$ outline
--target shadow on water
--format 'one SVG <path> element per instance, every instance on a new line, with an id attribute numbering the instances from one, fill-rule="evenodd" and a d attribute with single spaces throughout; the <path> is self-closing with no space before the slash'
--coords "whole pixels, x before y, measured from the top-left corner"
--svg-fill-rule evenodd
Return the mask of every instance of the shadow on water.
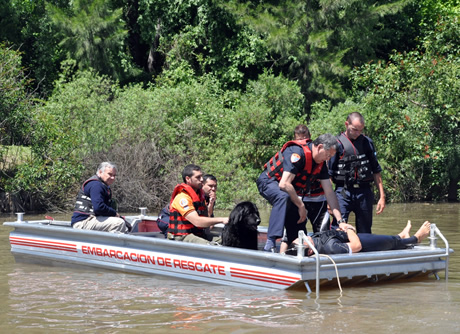
<path id="1" fill-rule="evenodd" d="M 8 239 L 9 228 L 1 227 L 0 232 L 0 295 L 2 299 L 0 306 L 0 320 L 2 332 L 15 333 L 69 332 L 86 333 L 137 333 L 141 332 L 158 333 L 173 333 L 185 330 L 200 333 L 270 333 L 295 330 L 329 333 L 367 333 L 408 332 L 429 333 L 438 332 L 453 333 L 459 331 L 460 303 L 460 265 L 456 252 L 450 258 L 449 282 L 437 281 L 431 278 L 413 282 L 382 284 L 365 284 L 356 287 L 344 286 L 342 294 L 334 284 L 321 292 L 321 298 L 294 291 L 258 291 L 155 276 L 145 276 L 82 268 L 52 267 L 39 265 L 16 263 L 10 253 Z M 436 223 L 454 250 L 460 249 L 460 204 L 399 204 L 388 206 L 383 214 L 375 217 L 374 233 L 397 234 L 410 218 L 415 229 L 426 219 Z M 268 221 L 268 212 L 264 215 Z"/>

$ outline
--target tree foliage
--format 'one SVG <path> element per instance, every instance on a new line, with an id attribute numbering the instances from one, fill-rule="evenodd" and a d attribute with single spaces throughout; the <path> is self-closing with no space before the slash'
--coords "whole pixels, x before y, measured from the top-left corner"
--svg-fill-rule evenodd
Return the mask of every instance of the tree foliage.
<path id="1" fill-rule="evenodd" d="M 295 125 L 308 121 L 313 137 L 325 132 L 340 133 L 347 113 L 361 111 L 366 119 L 366 132 L 376 143 L 388 197 L 393 200 L 458 199 L 459 167 L 458 62 L 459 47 L 458 0 L 387 1 L 321 0 L 307 2 L 278 0 L 241 2 L 237 1 L 186 0 L 178 2 L 155 0 L 68 1 L 56 0 L 46 6 L 44 1 L 0 0 L 2 24 L 0 38 L 9 42 L 0 46 L 1 178 L 0 187 L 16 198 L 25 209 L 31 202 L 44 209 L 63 208 L 72 203 L 81 181 L 92 173 L 101 159 L 120 162 L 121 176 L 115 186 L 122 208 L 134 209 L 139 205 L 158 208 L 164 205 L 185 163 L 196 163 L 219 178 L 219 207 L 228 207 L 245 199 L 263 203 L 254 183 L 263 165 L 291 135 Z M 304 113 L 312 105 L 311 114 Z"/>
<path id="2" fill-rule="evenodd" d="M 243 87 L 249 79 L 254 79 L 262 70 L 263 61 L 266 55 L 266 49 L 259 35 L 249 27 L 237 24 L 233 15 L 220 5 L 220 1 L 204 0 L 190 0 L 178 2 L 164 1 L 140 0 L 139 5 L 139 11 L 138 22 L 141 39 L 150 46 L 148 66 L 152 72 L 160 73 L 159 66 L 170 70 L 186 62 L 197 76 L 212 73 L 219 81 L 222 86 L 232 88 Z"/>
<path id="3" fill-rule="evenodd" d="M 349 71 L 353 66 L 360 65 L 370 60 L 378 58 L 377 53 L 380 48 L 384 48 L 390 37 L 384 35 L 381 25 L 385 16 L 397 13 L 405 6 L 406 1 L 366 1 L 354 0 L 332 1 L 294 1 L 278 0 L 265 2 L 255 1 L 241 2 L 236 0 L 229 3 L 229 8 L 239 15 L 240 21 L 252 27 L 263 35 L 270 52 L 273 65 L 289 77 L 298 81 L 306 98 L 307 108 L 314 102 L 325 98 L 337 102 L 345 98 Z"/>
<path id="4" fill-rule="evenodd" d="M 27 89 L 30 85 L 30 80 L 27 76 L 21 64 L 21 54 L 3 44 L 0 44 L 0 145 L 23 145 L 29 143 L 28 135 L 30 130 L 29 125 L 29 121 L 32 98 Z"/>
<path id="5" fill-rule="evenodd" d="M 0 2 L 0 12 L 2 24 L 0 28 L 0 41 L 6 41 L 14 50 L 21 50 L 22 54 L 22 66 L 27 69 L 28 77 L 33 80 L 33 86 L 35 91 L 41 95 L 48 96 L 52 90 L 54 80 L 58 78 L 59 64 L 63 57 L 56 45 L 55 32 L 49 17 L 46 11 L 45 0 L 36 0 L 32 1 L 22 0 L 6 0 Z M 57 6 L 66 7 L 67 0 L 54 0 L 53 3 Z"/>
<path id="6" fill-rule="evenodd" d="M 188 72 L 178 74 L 179 68 L 166 73 L 158 85 L 144 89 L 140 83 L 122 88 L 105 76 L 101 76 L 94 71 L 75 71 L 70 63 L 58 82 L 51 98 L 43 104 L 35 108 L 31 120 L 31 159 L 18 166 L 14 177 L 5 189 L 10 192 L 24 191 L 34 194 L 37 203 L 49 209 L 70 207 L 74 200 L 75 192 L 83 178 L 92 174 L 100 159 L 111 160 L 119 164 L 120 174 L 125 176 L 115 187 L 121 208 L 133 210 L 141 204 L 153 208 L 159 208 L 166 203 L 175 184 L 181 182 L 179 176 L 182 169 L 187 163 L 196 163 L 206 171 L 218 175 L 220 187 L 219 206 L 228 208 L 238 201 L 246 199 L 260 201 L 254 181 L 266 160 L 291 136 L 294 126 L 299 122 L 303 99 L 296 84 L 282 77 L 267 73 L 258 80 L 249 83 L 247 92 L 222 90 L 213 76 L 207 76 L 197 79 Z M 175 82 L 174 77 L 189 77 L 186 82 Z"/>
<path id="7" fill-rule="evenodd" d="M 52 20 L 56 26 L 62 39 L 59 44 L 62 49 L 66 51 L 67 58 L 75 60 L 79 69 L 84 70 L 92 68 L 102 74 L 110 75 L 115 79 L 123 79 L 129 76 L 134 70 L 124 47 L 124 42 L 128 32 L 125 28 L 125 24 L 122 19 L 122 8 L 117 8 L 113 9 L 110 2 L 103 0 L 77 0 L 72 2 L 72 7 L 62 9 L 51 4 L 46 5 Z"/>
<path id="8" fill-rule="evenodd" d="M 27 90 L 29 81 L 21 65 L 21 54 L 3 44 L 0 44 L 0 191 L 8 190 L 10 184 L 14 179 L 15 173 L 19 165 L 24 164 L 29 162 L 30 156 L 29 152 L 26 148 L 17 145 L 23 145 L 31 143 L 30 132 L 31 129 L 30 124 L 31 117 L 33 96 Z M 12 193 L 12 197 L 19 193 L 19 191 Z"/>

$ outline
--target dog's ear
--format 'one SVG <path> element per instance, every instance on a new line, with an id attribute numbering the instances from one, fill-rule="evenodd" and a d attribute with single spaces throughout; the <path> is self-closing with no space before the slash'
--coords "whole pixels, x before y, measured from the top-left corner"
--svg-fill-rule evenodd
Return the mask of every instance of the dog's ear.
<path id="1" fill-rule="evenodd" d="M 235 206 L 235 207 L 230 214 L 229 219 L 229 224 L 233 224 L 237 223 L 242 220 L 243 215 L 243 211 L 240 205 L 239 204 Z"/>
<path id="2" fill-rule="evenodd" d="M 245 216 L 244 209 L 240 207 L 239 207 L 236 214 L 234 223 L 237 224 L 241 223 L 242 222 L 243 222 Z"/>

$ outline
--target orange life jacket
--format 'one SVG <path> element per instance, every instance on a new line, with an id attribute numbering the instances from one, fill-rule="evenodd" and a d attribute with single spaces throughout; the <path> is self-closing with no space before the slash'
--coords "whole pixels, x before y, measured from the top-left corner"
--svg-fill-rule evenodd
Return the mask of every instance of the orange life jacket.
<path id="1" fill-rule="evenodd" d="M 170 216 L 168 228 L 168 233 L 172 233 L 174 235 L 187 235 L 192 233 L 200 237 L 204 236 L 204 228 L 197 227 L 190 222 L 185 219 L 176 209 L 171 206 L 175 198 L 180 192 L 185 191 L 192 199 L 194 207 L 197 212 L 199 216 L 208 216 L 207 208 L 205 204 L 205 195 L 202 189 L 199 194 L 190 186 L 186 184 L 182 183 L 177 185 L 174 189 L 171 199 L 169 207 L 170 207 Z"/>

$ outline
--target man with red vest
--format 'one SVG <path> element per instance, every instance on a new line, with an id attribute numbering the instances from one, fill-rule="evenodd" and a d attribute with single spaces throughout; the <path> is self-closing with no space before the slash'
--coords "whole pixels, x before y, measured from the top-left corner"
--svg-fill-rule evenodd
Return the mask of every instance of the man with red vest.
<path id="1" fill-rule="evenodd" d="M 307 211 L 307 221 L 309 219 L 314 233 L 331 229 L 330 216 L 327 207 L 327 201 L 322 188 L 320 181 L 317 179 L 311 183 L 309 192 L 304 194 L 302 198 Z M 294 140 L 305 140 L 310 141 L 310 132 L 307 126 L 303 124 L 298 124 L 294 130 Z M 284 236 L 280 248 L 280 253 L 285 253 L 288 247 L 286 234 Z"/>
<path id="2" fill-rule="evenodd" d="M 209 243 L 206 237 L 205 229 L 219 223 L 228 224 L 228 217 L 209 217 L 207 207 L 205 201 L 205 195 L 203 189 L 203 174 L 200 167 L 192 164 L 185 167 L 182 173 L 183 183 L 177 185 L 174 190 L 171 199 L 169 207 L 170 215 L 167 238 L 173 240 L 205 244 Z"/>
<path id="3" fill-rule="evenodd" d="M 330 134 L 323 134 L 312 142 L 308 140 L 296 140 L 287 142 L 279 152 L 265 165 L 265 169 L 257 180 L 257 186 L 261 195 L 273 206 L 270 217 L 266 244 L 263 250 L 276 252 L 276 239 L 281 238 L 285 226 L 288 245 L 297 237 L 299 229 L 306 231 L 306 222 L 307 212 L 302 197 L 310 192 L 311 185 L 315 180 L 319 180 L 329 205 L 334 216 L 339 222 L 343 222 L 336 197 L 331 185 L 327 168 L 325 162 L 336 152 L 337 144 L 336 138 Z"/>
<path id="4" fill-rule="evenodd" d="M 328 230 L 331 228 L 330 223 L 330 216 L 327 207 L 327 201 L 320 182 L 317 178 L 315 181 L 311 183 L 309 192 L 304 194 L 302 198 L 307 210 L 307 218 L 310 220 L 312 227 L 314 233 L 319 232 L 322 230 Z M 306 139 L 310 142 L 310 131 L 306 125 L 300 124 L 294 129 L 294 140 L 299 140 Z"/>

